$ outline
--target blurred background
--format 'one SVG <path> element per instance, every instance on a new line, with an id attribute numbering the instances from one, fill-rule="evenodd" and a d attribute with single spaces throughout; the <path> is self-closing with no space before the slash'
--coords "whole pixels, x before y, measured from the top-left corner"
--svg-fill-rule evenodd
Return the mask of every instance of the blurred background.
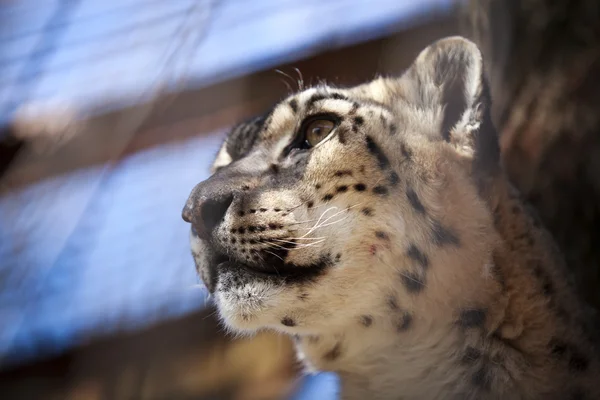
<path id="1" fill-rule="evenodd" d="M 9 399 L 335 399 L 337 379 L 327 373 L 300 378 L 289 339 L 266 332 L 245 340 L 227 337 L 218 325 L 204 288 L 195 273 L 188 242 L 188 226 L 180 218 L 181 209 L 192 187 L 208 176 L 208 167 L 228 127 L 264 111 L 304 81 L 305 86 L 324 80 L 342 86 L 370 80 L 377 74 L 400 73 L 430 41 L 460 32 L 460 7 L 451 0 L 0 0 L 0 179 L 0 394 Z M 483 1 L 483 14 L 472 18 L 488 26 L 490 14 L 497 17 L 492 36 L 479 26 L 474 33 L 486 46 L 511 55 L 508 45 L 527 36 L 525 31 L 507 38 L 494 29 L 506 25 L 506 16 Z M 498 70 L 491 70 L 493 91 L 498 91 L 499 127 L 514 128 L 506 114 L 508 101 L 518 96 L 500 84 L 511 59 L 490 53 Z M 545 147 L 527 142 L 531 159 Z M 502 144 L 508 155 L 520 136 Z M 522 154 L 517 165 L 533 171 Z M 515 77 L 524 77 L 519 69 L 511 69 Z M 546 221 L 556 210 L 541 214 Z M 597 208 L 592 201 L 592 220 Z M 524 83 L 515 78 L 514 87 Z"/>

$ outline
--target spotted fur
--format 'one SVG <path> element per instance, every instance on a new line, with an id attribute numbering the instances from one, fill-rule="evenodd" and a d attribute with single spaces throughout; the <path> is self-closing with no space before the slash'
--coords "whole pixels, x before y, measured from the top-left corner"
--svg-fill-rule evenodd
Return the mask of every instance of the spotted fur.
<path id="1" fill-rule="evenodd" d="M 195 186 L 183 210 L 184 219 L 192 223 L 192 249 L 200 276 L 212 293 L 225 327 L 240 335 L 267 328 L 295 336 L 300 357 L 308 367 L 337 372 L 341 378 L 343 399 L 540 399 L 597 398 L 600 394 L 595 377 L 600 370 L 586 312 L 568 279 L 561 258 L 545 231 L 527 212 L 500 167 L 496 132 L 491 122 L 481 54 L 474 44 L 458 36 L 437 41 L 423 51 L 408 70 L 398 77 L 380 78 L 349 90 L 322 86 L 299 92 L 279 104 L 267 116 L 237 127 L 221 149 L 219 159 L 232 159 L 207 180 Z M 304 119 L 319 115 L 333 116 L 337 125 L 330 135 L 311 149 L 298 147 Z"/>

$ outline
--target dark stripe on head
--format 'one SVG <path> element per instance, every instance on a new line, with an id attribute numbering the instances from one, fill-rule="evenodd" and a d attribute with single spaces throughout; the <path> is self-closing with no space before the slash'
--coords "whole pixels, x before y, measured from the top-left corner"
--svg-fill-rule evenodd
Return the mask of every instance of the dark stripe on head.
<path id="1" fill-rule="evenodd" d="M 288 102 L 290 103 L 288 103 L 291 109 L 294 114 L 298 112 L 298 103 L 296 99 L 293 99 Z"/>
<path id="2" fill-rule="evenodd" d="M 388 158 L 383 151 L 379 146 L 373 139 L 371 136 L 366 136 L 366 142 L 368 150 L 372 154 L 377 158 L 379 165 L 380 169 L 385 169 L 389 167 L 390 163 Z"/>
<path id="3" fill-rule="evenodd" d="M 344 100 L 348 101 L 349 99 L 344 95 L 340 93 L 333 93 L 329 96 L 333 99 L 340 100 Z"/>
<path id="4" fill-rule="evenodd" d="M 310 107 L 311 107 L 317 102 L 325 99 L 329 97 L 328 96 L 324 94 L 318 93 L 316 93 L 312 95 L 307 102 L 307 108 Z"/>

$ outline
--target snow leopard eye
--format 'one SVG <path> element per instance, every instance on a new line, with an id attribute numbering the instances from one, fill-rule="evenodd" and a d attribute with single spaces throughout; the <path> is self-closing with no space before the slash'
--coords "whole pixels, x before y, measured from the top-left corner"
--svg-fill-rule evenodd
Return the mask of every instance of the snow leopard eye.
<path id="1" fill-rule="evenodd" d="M 335 122 L 331 120 L 327 119 L 317 119 L 310 122 L 305 126 L 304 130 L 305 146 L 309 148 L 315 146 L 328 136 L 335 128 Z"/>

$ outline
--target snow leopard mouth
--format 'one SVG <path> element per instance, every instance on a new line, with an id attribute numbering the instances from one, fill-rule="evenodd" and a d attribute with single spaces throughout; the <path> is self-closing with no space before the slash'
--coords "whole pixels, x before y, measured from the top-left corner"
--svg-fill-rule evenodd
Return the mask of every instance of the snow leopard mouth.
<path id="1" fill-rule="evenodd" d="M 225 255 L 220 255 L 213 261 L 211 269 L 214 271 L 215 276 L 220 276 L 226 273 L 230 273 L 237 276 L 270 281 L 274 283 L 283 284 L 301 284 L 313 281 L 323 274 L 332 263 L 328 257 L 324 257 L 316 262 L 309 265 L 297 265 L 289 263 L 281 263 L 277 265 L 269 263 L 253 264 L 241 262 Z"/>

